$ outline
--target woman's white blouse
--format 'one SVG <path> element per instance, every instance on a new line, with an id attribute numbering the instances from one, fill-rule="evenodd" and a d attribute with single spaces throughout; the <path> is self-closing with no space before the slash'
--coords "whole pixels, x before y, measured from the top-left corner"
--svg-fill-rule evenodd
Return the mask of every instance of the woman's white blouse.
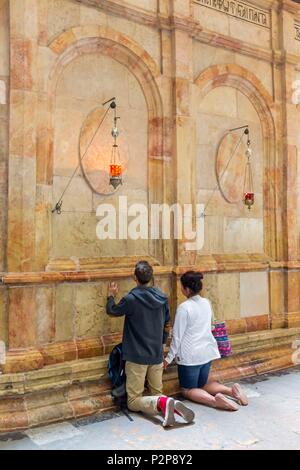
<path id="1" fill-rule="evenodd" d="M 213 360 L 220 358 L 220 354 L 218 348 L 217 343 L 212 333 L 212 321 L 213 313 L 211 305 L 208 299 L 204 298 L 199 295 L 196 295 L 183 302 L 177 309 L 173 331 L 172 340 L 169 353 L 166 358 L 167 363 L 171 363 L 174 358 L 177 364 L 190 366 L 195 365 L 200 365 L 205 364 Z"/>

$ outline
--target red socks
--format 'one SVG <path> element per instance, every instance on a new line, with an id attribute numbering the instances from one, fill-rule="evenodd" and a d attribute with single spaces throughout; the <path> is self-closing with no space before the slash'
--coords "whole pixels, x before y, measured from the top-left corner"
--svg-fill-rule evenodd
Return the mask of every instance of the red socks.
<path id="1" fill-rule="evenodd" d="M 170 398 L 166 396 L 161 396 L 158 400 L 157 407 L 162 411 L 163 415 L 164 417 L 166 413 L 166 408 L 167 400 Z M 174 408 L 174 413 L 180 416 L 182 415 L 175 409 Z"/>
<path id="2" fill-rule="evenodd" d="M 158 400 L 157 404 L 158 410 L 159 408 L 162 412 L 165 417 L 166 411 L 166 406 L 168 398 L 167 396 L 161 396 Z"/>

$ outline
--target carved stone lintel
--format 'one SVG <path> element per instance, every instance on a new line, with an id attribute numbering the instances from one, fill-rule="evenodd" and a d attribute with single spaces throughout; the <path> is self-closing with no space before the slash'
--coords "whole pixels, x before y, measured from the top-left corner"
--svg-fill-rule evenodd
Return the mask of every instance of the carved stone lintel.
<path id="1" fill-rule="evenodd" d="M 260 8 L 250 2 L 243 1 L 237 0 L 225 0 L 221 1 L 211 0 L 194 0 L 195 4 L 209 8 L 228 15 L 255 25 L 270 29 L 271 25 L 270 15 L 269 11 Z"/>

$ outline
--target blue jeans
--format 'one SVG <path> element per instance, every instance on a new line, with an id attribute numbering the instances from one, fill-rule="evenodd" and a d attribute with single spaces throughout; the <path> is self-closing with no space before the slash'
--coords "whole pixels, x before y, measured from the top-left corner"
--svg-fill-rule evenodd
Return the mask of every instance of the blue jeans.
<path id="1" fill-rule="evenodd" d="M 202 365 L 190 366 L 182 365 L 178 365 L 178 371 L 179 381 L 181 388 L 187 389 L 198 388 L 203 388 L 207 384 L 210 370 L 211 366 L 211 361 Z"/>

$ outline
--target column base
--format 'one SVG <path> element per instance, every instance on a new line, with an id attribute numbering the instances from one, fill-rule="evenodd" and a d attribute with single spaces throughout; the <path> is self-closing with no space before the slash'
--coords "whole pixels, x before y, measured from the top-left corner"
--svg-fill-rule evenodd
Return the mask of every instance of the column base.
<path id="1" fill-rule="evenodd" d="M 6 374 L 0 375 L 0 432 L 10 432 L 67 420 L 76 419 L 83 417 L 114 410 L 115 408 L 110 395 L 110 383 L 106 376 L 107 372 L 107 355 L 88 359 L 81 359 L 47 366 L 42 369 L 21 373 Z M 215 361 L 212 371 L 214 378 L 222 382 L 235 381 L 245 377 L 256 376 L 270 372 L 295 366 L 292 359 L 293 351 L 292 346 L 294 341 L 300 338 L 300 328 L 292 328 L 263 331 L 231 336 L 234 353 L 231 357 Z M 176 366 L 172 366 L 164 375 L 164 393 L 174 395 L 180 393 L 178 381 Z"/>

